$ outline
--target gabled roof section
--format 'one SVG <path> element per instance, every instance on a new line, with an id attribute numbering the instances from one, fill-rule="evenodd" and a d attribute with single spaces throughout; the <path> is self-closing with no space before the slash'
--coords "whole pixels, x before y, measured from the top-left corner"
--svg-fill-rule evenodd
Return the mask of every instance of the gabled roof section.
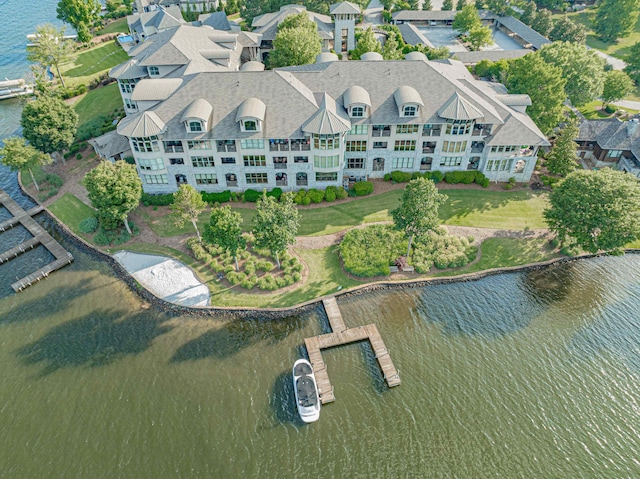
<path id="1" fill-rule="evenodd" d="M 529 44 L 535 49 L 540 49 L 543 45 L 551 43 L 548 39 L 533 29 L 514 17 L 510 16 L 498 17 L 496 20 L 496 24 L 500 24 L 507 28 Z"/>
<path id="2" fill-rule="evenodd" d="M 335 100 L 325 92 L 322 96 L 321 104 L 319 110 L 302 126 L 302 130 L 309 133 L 318 134 L 332 134 L 343 133 L 351 129 L 351 124 L 344 111 L 338 112 Z"/>
<path id="3" fill-rule="evenodd" d="M 261 121 L 264 121 L 266 110 L 266 106 L 264 102 L 257 98 L 251 97 L 242 102 L 242 103 L 238 108 L 235 120 L 237 122 L 245 118 L 255 118 Z"/>
<path id="4" fill-rule="evenodd" d="M 352 14 L 359 15 L 361 12 L 359 6 L 347 1 L 342 2 L 330 5 L 330 15 L 339 14 Z"/>
<path id="5" fill-rule="evenodd" d="M 132 94 L 131 99 L 135 101 L 158 101 L 165 100 L 179 88 L 183 81 L 181 78 L 155 78 L 153 79 L 144 79 L 138 82 Z"/>
<path id="6" fill-rule="evenodd" d="M 446 119 L 457 120 L 470 120 L 482 118 L 484 115 L 468 101 L 463 98 L 458 92 L 455 92 L 449 100 L 438 111 L 439 116 Z"/>
<path id="7" fill-rule="evenodd" d="M 199 119 L 205 122 L 208 122 L 211 116 L 213 109 L 212 105 L 206 100 L 202 98 L 198 98 L 191 103 L 186 109 L 182 117 L 181 121 L 185 121 L 189 119 Z"/>
<path id="8" fill-rule="evenodd" d="M 278 12 L 267 13 L 254 18 L 252 24 L 254 29 L 253 33 L 261 34 L 263 40 L 272 41 L 274 40 L 278 30 L 278 26 L 287 16 L 302 13 L 306 13 L 310 20 L 317 25 L 319 37 L 323 40 L 328 40 L 333 39 L 333 24 L 332 20 L 329 16 L 313 12 L 307 11 L 306 7 L 299 5 L 286 5 L 281 7 Z"/>
<path id="9" fill-rule="evenodd" d="M 198 19 L 202 25 L 208 25 L 216 30 L 227 31 L 231 31 L 231 25 L 225 12 L 221 11 L 217 12 L 199 15 Z"/>
<path id="10" fill-rule="evenodd" d="M 357 85 L 355 85 L 348 88 L 345 92 L 343 96 L 343 104 L 345 109 L 354 104 L 362 104 L 371 107 L 372 103 L 368 92 L 363 88 Z"/>
<path id="11" fill-rule="evenodd" d="M 152 111 L 144 111 L 144 112 L 129 116 L 122 119 L 118 125 L 117 130 L 118 134 L 128 137 L 141 138 L 155 136 L 163 132 L 166 126 L 164 122 L 160 119 L 156 113 Z"/>
<path id="12" fill-rule="evenodd" d="M 394 99 L 398 107 L 407 104 L 417 104 L 424 107 L 424 103 L 420 95 L 413 87 L 407 85 L 403 85 L 395 90 L 394 95 Z"/>
<path id="13" fill-rule="evenodd" d="M 110 69 L 108 73 L 109 77 L 117 79 L 130 79 L 143 78 L 148 76 L 147 69 L 139 65 L 139 59 L 131 58 L 125 62 Z"/>
<path id="14" fill-rule="evenodd" d="M 176 4 L 168 7 L 161 7 L 151 11 L 131 15 L 127 16 L 127 23 L 131 30 L 141 33 L 145 27 L 153 27 L 160 31 L 164 29 L 175 27 L 186 23 L 183 18 L 180 9 Z"/>

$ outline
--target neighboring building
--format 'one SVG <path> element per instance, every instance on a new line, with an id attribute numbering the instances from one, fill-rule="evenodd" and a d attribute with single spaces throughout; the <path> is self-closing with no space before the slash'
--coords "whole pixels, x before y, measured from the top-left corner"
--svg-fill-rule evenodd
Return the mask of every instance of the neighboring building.
<path id="1" fill-rule="evenodd" d="M 441 11 L 419 10 L 403 10 L 392 13 L 392 23 L 398 25 L 410 23 L 415 25 L 441 27 L 444 26 L 451 26 L 458 11 Z M 479 10 L 478 13 L 484 26 L 493 26 L 495 21 L 499 17 L 489 10 Z"/>
<path id="2" fill-rule="evenodd" d="M 640 123 L 635 119 L 625 122 L 615 119 L 591 120 L 584 120 L 579 127 L 579 134 L 577 139 L 579 156 L 595 168 L 614 167 L 640 178 Z"/>
<path id="3" fill-rule="evenodd" d="M 186 23 L 183 18 L 180 9 L 175 5 L 166 7 L 153 4 L 146 7 L 144 11 L 127 16 L 127 21 L 130 33 L 135 43 L 144 42 L 146 38 L 152 35 L 177 27 Z"/>
<path id="4" fill-rule="evenodd" d="M 516 18 L 511 16 L 505 17 L 497 17 L 495 21 L 496 28 L 505 33 L 514 40 L 520 44 L 525 48 L 530 49 L 535 51 L 540 49 L 546 44 L 552 43 L 551 41 Z"/>
<path id="5" fill-rule="evenodd" d="M 221 11 L 222 12 L 216 12 L 203 14 L 199 15 L 197 22 L 193 22 L 195 26 L 207 25 L 215 30 L 224 31 L 230 31 L 237 32 L 241 30 L 240 26 L 234 22 L 230 22 L 225 12 Z"/>
<path id="6" fill-rule="evenodd" d="M 115 131 L 112 131 L 88 141 L 92 146 L 99 157 L 108 161 L 113 162 L 133 156 L 131 150 L 129 142 L 127 138 L 119 134 Z"/>
<path id="7" fill-rule="evenodd" d="M 118 133 L 129 138 L 144 190 L 150 193 L 173 193 L 184 182 L 204 191 L 257 189 L 279 187 L 288 190 L 337 186 L 356 178 L 379 178 L 394 170 L 411 172 L 435 170 L 444 171 L 479 170 L 492 180 L 505 181 L 512 177 L 519 181 L 528 181 L 535 166 L 538 148 L 550 144 L 524 111 L 528 102 L 526 95 L 503 95 L 488 83 L 475 80 L 463 65 L 456 61 L 429 62 L 423 54 L 413 52 L 404 61 L 382 61 L 378 55 L 373 61 L 338 61 L 335 55 L 327 53 L 318 56 L 323 63 L 260 72 L 259 64 L 251 61 L 243 71 L 207 72 L 171 78 L 141 80 L 133 93 L 140 97 L 139 112 L 123 119 L 118 126 Z"/>
<path id="8" fill-rule="evenodd" d="M 330 5 L 330 13 L 334 20 L 334 48 L 336 52 L 347 52 L 355 49 L 355 26 L 357 18 L 361 15 L 360 7 L 350 2 L 343 2 Z"/>
<path id="9" fill-rule="evenodd" d="M 453 53 L 453 58 L 458 60 L 467 65 L 474 65 L 483 60 L 488 60 L 494 62 L 501 60 L 510 60 L 522 57 L 533 51 L 529 49 L 521 49 L 519 50 L 489 50 L 479 51 L 457 52 Z"/>

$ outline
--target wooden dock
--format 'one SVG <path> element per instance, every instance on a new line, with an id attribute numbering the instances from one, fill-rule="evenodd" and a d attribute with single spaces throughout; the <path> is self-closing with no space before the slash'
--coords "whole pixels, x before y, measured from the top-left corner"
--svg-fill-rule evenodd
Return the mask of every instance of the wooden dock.
<path id="1" fill-rule="evenodd" d="M 46 248 L 56 259 L 42 268 L 13 283 L 12 288 L 17 292 L 46 277 L 52 272 L 72 262 L 74 257 L 68 252 L 41 226 L 31 216 L 43 211 L 43 207 L 39 205 L 26 211 L 19 206 L 8 194 L 0 189 L 0 202 L 14 217 L 0 223 L 0 232 L 5 231 L 19 223 L 27 229 L 33 237 L 17 246 L 0 254 L 0 263 L 7 261 L 40 244 Z"/>
<path id="2" fill-rule="evenodd" d="M 388 387 L 393 387 L 400 384 L 399 373 L 393 363 L 376 325 L 374 324 L 347 329 L 334 297 L 323 300 L 323 304 L 331 325 L 333 332 L 305 339 L 305 344 L 318 386 L 321 403 L 324 404 L 335 401 L 334 389 L 329 379 L 327 369 L 322 357 L 321 350 L 337 346 L 365 340 L 369 340 Z"/>

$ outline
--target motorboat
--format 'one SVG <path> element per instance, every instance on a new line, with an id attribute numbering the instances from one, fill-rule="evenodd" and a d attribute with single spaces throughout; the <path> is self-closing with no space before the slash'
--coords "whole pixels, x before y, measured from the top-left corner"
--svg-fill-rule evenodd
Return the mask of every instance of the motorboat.
<path id="1" fill-rule="evenodd" d="M 293 370 L 293 384 L 298 412 L 303 422 L 308 423 L 314 422 L 319 419 L 320 411 L 320 400 L 317 385 L 312 366 L 306 359 L 299 359 L 294 363 Z"/>

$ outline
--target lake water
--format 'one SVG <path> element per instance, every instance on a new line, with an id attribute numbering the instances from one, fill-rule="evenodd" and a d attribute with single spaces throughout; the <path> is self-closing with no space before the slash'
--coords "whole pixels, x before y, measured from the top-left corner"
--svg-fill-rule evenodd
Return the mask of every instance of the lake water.
<path id="1" fill-rule="evenodd" d="M 403 385 L 390 390 L 385 386 L 370 347 L 364 342 L 324 353 L 337 401 L 322 408 L 320 422 L 305 427 L 296 417 L 289 371 L 294 361 L 304 354 L 304 338 L 329 330 L 321 310 L 277 321 L 220 319 L 168 315 L 139 300 L 105 265 L 63 242 L 76 262 L 16 296 L 9 285 L 22 268 L 44 260 L 36 250 L 0 267 L 0 477 L 15 478 L 329 478 L 446 477 L 475 478 L 640 478 L 640 255 L 603 258 L 557 266 L 539 272 L 501 275 L 474 282 L 375 293 L 338 300 L 348 326 L 376 323 L 399 370 Z M 56 2 L 0 1 L 0 19 L 10 6 L 18 20 Z M 15 176 L 0 169 L 0 185 L 25 207 L 32 205 L 16 188 Z M 0 234 L 0 251 L 24 234 L 18 231 Z"/>

